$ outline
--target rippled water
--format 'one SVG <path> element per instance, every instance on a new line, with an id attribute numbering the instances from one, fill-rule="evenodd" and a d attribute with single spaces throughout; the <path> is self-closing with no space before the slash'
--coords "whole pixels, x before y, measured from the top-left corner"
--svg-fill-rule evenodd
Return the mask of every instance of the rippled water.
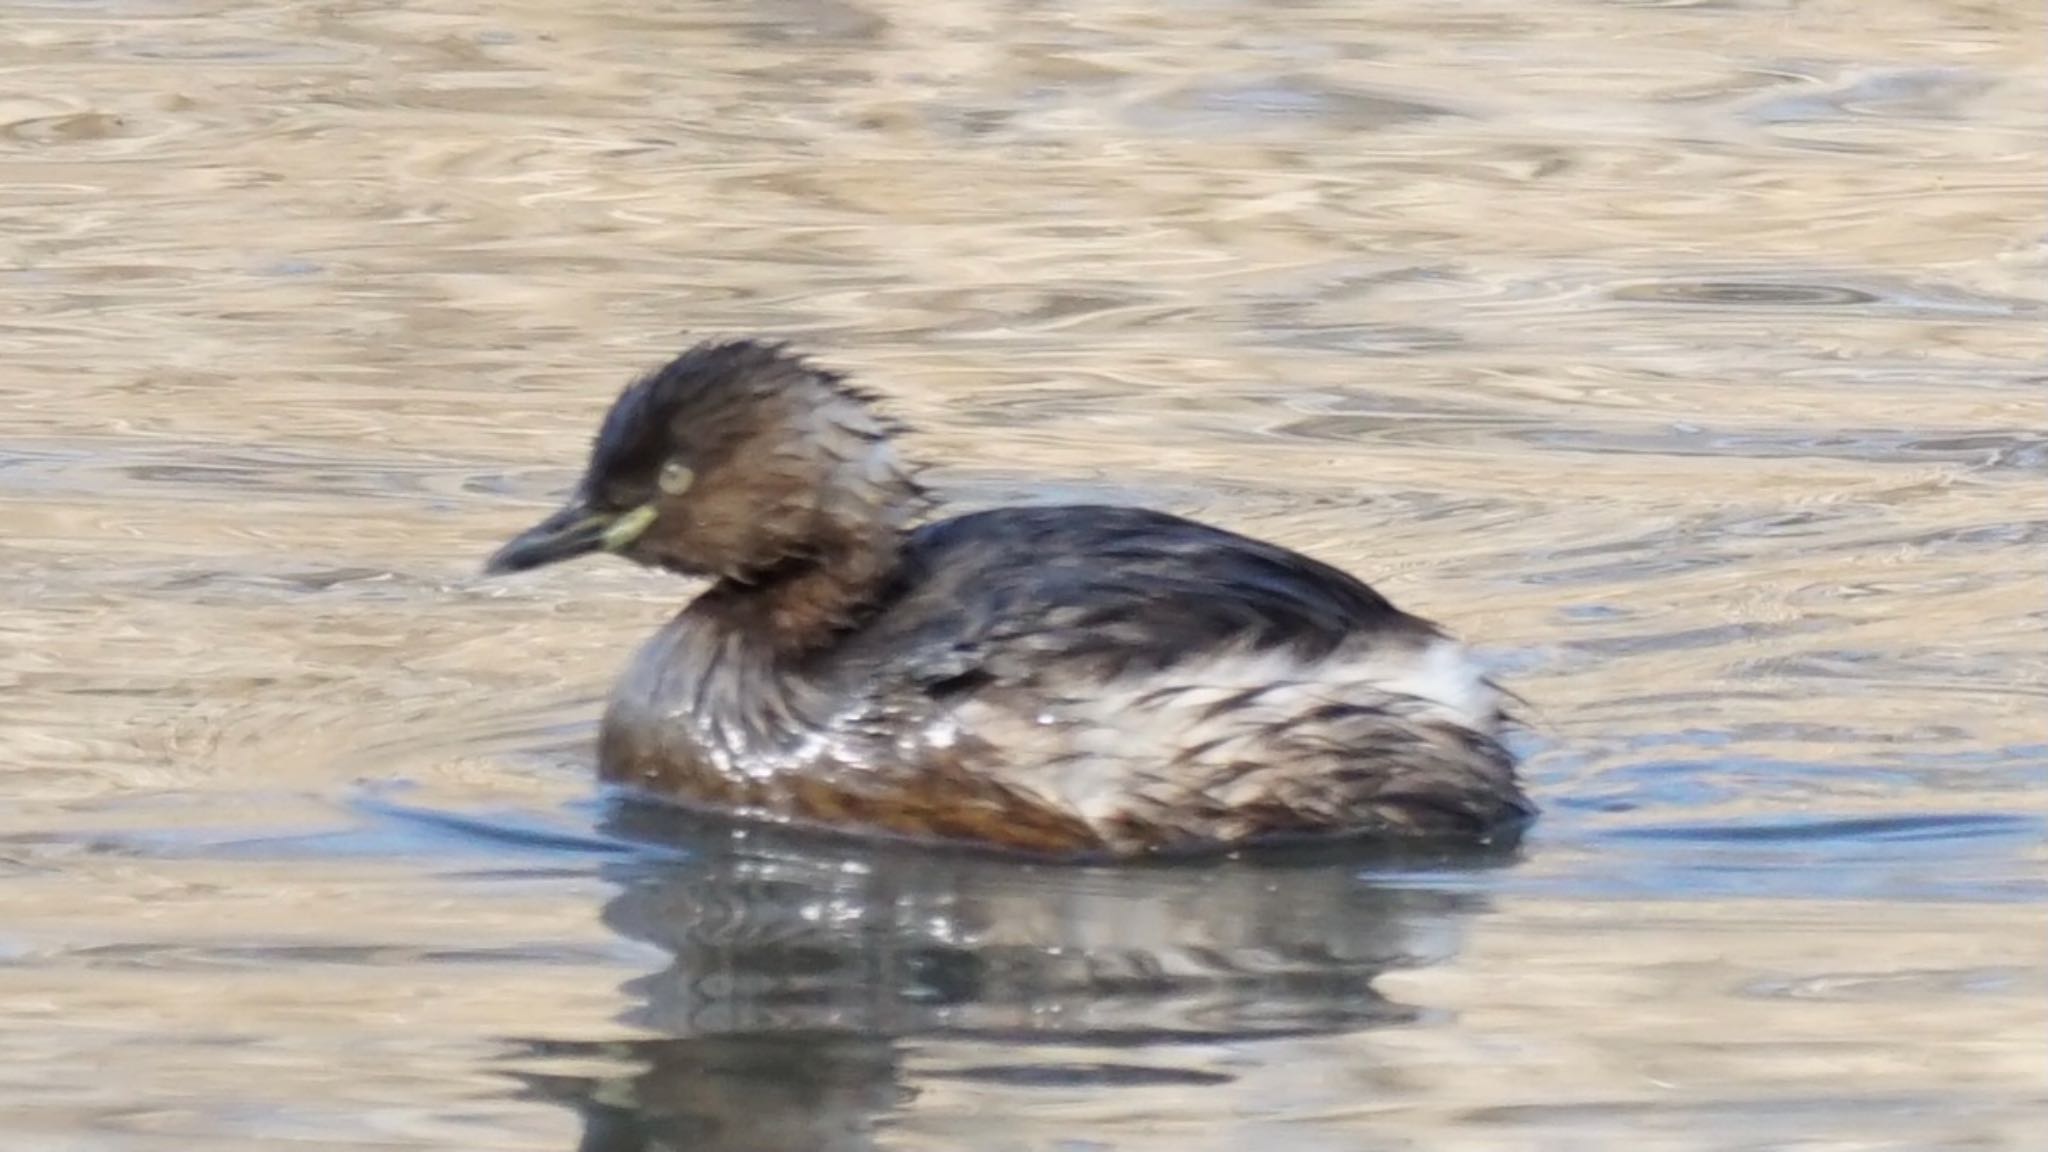
<path id="1" fill-rule="evenodd" d="M 0 759 L 0 1144 L 26 1149 L 522 1148 L 941 1149 L 2024 1149 L 2048 1118 L 2048 594 L 2043 24 L 2035 4 L 1880 0 L 1864 3 L 1077 4 L 776 0 L 750 5 L 47 0 L 10 6 L 0 49 L 0 403 Z M 691 336 L 740 331 L 792 336 L 886 392 L 957 502 L 1113 498 L 1199 514 L 1336 560 L 1483 644 L 1532 706 L 1529 774 L 1547 815 L 1511 859 L 1414 862 L 1319 853 L 1176 868 L 1063 869 L 737 833 L 599 796 L 588 779 L 592 718 L 613 670 L 688 588 L 603 563 L 486 583 L 480 557 L 562 489 L 611 389 Z"/>

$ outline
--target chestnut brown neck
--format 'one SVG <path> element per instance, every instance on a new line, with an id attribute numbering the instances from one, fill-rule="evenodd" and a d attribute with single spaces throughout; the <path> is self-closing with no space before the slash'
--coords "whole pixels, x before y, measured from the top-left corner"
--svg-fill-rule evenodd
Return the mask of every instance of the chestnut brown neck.
<path id="1" fill-rule="evenodd" d="M 879 532 L 857 543 L 841 543 L 810 556 L 783 561 L 749 579 L 723 578 L 703 595 L 695 609 L 713 615 L 729 628 L 747 635 L 779 658 L 796 658 L 833 641 L 838 634 L 857 624 L 878 601 L 900 558 L 902 542 L 898 532 Z"/>

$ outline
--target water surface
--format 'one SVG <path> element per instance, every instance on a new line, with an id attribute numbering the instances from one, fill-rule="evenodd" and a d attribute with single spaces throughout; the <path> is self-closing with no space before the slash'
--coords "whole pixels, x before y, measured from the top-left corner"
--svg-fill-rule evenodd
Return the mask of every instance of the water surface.
<path id="1" fill-rule="evenodd" d="M 30 1149 L 1023 1149 L 2025 1149 L 2047 1122 L 2048 494 L 2042 27 L 2035 5 L 1894 0 L 1871 3 L 1070 4 L 785 0 L 748 4 L 48 2 L 13 5 L 0 51 L 0 404 L 0 762 L 0 1145 Z M 1528 773 L 1547 814 L 1518 851 L 1483 860 L 1386 861 L 1340 851 L 1133 871 L 1033 866 L 708 827 L 598 794 L 588 779 L 593 716 L 627 651 L 690 591 L 678 581 L 598 563 L 486 583 L 479 560 L 562 491 L 613 388 L 690 337 L 748 332 L 793 337 L 886 393 L 954 501 L 1094 499 L 1150 503 L 1275 538 L 1352 569 L 1479 642 L 1532 707 Z"/>

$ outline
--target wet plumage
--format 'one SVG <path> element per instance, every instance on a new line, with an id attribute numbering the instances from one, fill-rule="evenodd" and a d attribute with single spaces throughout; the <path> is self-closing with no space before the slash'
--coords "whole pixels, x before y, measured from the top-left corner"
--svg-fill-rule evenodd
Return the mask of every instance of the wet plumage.
<path id="1" fill-rule="evenodd" d="M 1161 512 L 1108 506 L 1003 507 L 912 527 L 931 503 L 895 450 L 896 432 L 865 393 L 775 346 L 744 342 L 698 346 L 624 390 L 607 416 L 570 505 L 501 549 L 491 567 L 508 571 L 601 550 L 714 582 L 642 648 L 614 690 L 600 736 L 600 770 L 610 779 L 694 805 L 879 834 L 959 840 L 1037 852 L 1124 855 L 1223 848 L 1270 838 L 1337 833 L 1481 840 L 1530 816 L 1501 736 L 1500 695 L 1452 639 L 1343 572 L 1294 552 Z"/>

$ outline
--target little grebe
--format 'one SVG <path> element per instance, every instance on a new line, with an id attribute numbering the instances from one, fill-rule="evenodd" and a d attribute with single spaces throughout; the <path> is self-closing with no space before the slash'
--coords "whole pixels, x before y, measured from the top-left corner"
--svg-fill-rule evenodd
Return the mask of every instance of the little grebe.
<path id="1" fill-rule="evenodd" d="M 1160 512 L 1109 506 L 1004 507 L 911 527 L 928 502 L 868 394 L 776 345 L 745 341 L 699 345 L 624 389 L 604 419 L 579 486 L 566 506 L 500 549 L 487 571 L 514 572 L 598 551 L 714 582 L 645 644 L 613 692 L 600 735 L 600 770 L 607 779 L 709 809 L 880 834 L 963 841 L 1040 853 L 1119 856 L 1212 849 L 1314 833 L 1482 841 L 1532 816 L 1503 743 L 1499 692 L 1454 640 L 1341 571 L 1282 548 Z"/>

